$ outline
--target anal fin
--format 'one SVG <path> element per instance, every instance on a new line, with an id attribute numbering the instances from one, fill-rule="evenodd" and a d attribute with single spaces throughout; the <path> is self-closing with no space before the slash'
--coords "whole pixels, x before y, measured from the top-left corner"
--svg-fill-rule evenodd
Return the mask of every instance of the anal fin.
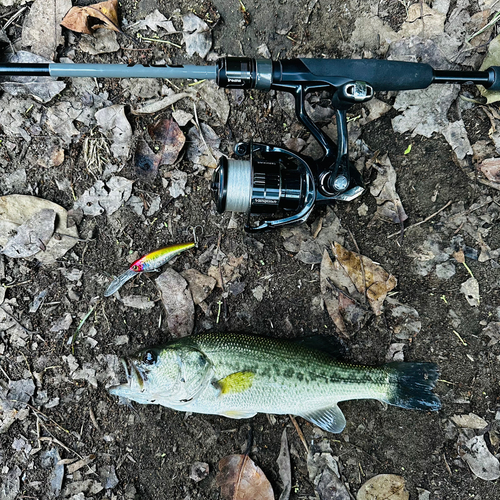
<path id="1" fill-rule="evenodd" d="M 256 415 L 256 412 L 251 411 L 229 410 L 228 411 L 222 412 L 219 414 L 228 418 L 237 419 L 250 418 Z"/>
<path id="2" fill-rule="evenodd" d="M 345 417 L 339 407 L 336 404 L 330 407 L 299 414 L 298 415 L 324 430 L 335 434 L 342 432 L 346 425 Z"/>

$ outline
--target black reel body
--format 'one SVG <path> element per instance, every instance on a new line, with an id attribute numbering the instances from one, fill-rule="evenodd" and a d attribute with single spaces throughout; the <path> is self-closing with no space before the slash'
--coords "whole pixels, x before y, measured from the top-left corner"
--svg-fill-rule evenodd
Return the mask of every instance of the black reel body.
<path id="1" fill-rule="evenodd" d="M 218 213 L 229 211 L 249 214 L 249 220 L 245 227 L 246 231 L 257 231 L 305 221 L 309 215 L 316 200 L 316 191 L 313 173 L 306 159 L 286 149 L 258 143 L 238 143 L 235 148 L 235 154 L 241 158 L 248 157 L 248 159 L 228 159 L 223 157 L 214 173 L 211 187 Z M 286 215 L 279 219 L 262 222 L 254 228 L 250 223 L 250 216 L 266 213 L 277 213 L 282 212 Z"/>

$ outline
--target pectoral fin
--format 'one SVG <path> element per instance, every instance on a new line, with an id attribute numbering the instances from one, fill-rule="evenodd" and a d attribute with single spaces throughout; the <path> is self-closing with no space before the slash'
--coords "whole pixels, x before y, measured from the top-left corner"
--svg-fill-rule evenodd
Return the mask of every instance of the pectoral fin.
<path id="1" fill-rule="evenodd" d="M 322 429 L 332 433 L 340 433 L 346 427 L 346 420 L 340 408 L 335 404 L 334 406 L 327 408 L 317 410 L 306 413 L 298 414 L 301 417 L 309 421 Z"/>
<path id="2" fill-rule="evenodd" d="M 224 378 L 217 381 L 217 385 L 221 388 L 221 394 L 228 394 L 239 393 L 244 391 L 248 389 L 252 386 L 255 375 L 252 371 L 242 371 L 231 374 Z"/>
<path id="3" fill-rule="evenodd" d="M 243 411 L 234 410 L 230 411 L 226 411 L 219 414 L 228 418 L 237 419 L 250 418 L 256 415 L 256 412 L 250 411 Z"/>

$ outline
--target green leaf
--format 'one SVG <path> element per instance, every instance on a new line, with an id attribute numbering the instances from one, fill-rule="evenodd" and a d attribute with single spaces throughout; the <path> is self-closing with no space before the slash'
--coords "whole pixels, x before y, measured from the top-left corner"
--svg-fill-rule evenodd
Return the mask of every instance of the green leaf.
<path id="1" fill-rule="evenodd" d="M 411 142 L 404 152 L 404 155 L 406 155 L 410 153 L 412 148 L 412 145 Z"/>

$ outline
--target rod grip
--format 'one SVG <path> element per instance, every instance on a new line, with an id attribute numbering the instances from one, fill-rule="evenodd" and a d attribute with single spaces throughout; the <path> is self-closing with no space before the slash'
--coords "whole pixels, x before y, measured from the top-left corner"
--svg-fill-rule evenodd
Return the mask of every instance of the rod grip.
<path id="1" fill-rule="evenodd" d="M 377 91 L 402 90 L 423 89 L 429 86 L 433 80 L 433 70 L 430 65 L 421 63 L 368 59 L 304 59 L 300 59 L 315 78 L 344 77 L 352 81 L 363 81 L 369 84 Z"/>

